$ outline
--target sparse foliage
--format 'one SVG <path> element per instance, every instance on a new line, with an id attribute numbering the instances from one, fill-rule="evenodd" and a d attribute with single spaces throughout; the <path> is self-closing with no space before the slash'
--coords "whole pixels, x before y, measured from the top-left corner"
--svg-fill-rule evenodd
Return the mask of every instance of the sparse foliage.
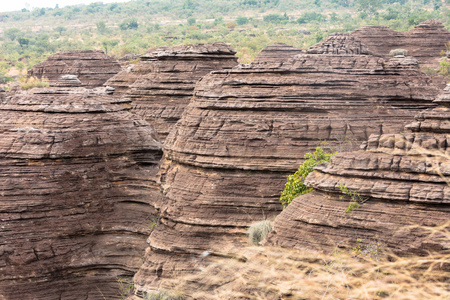
<path id="1" fill-rule="evenodd" d="M 332 156 L 338 152 L 330 153 L 325 153 L 321 147 L 317 147 L 314 153 L 306 153 L 304 157 L 306 159 L 299 168 L 293 175 L 289 175 L 286 183 L 285 188 L 281 193 L 280 201 L 284 208 L 291 203 L 293 199 L 301 195 L 312 191 L 312 188 L 308 188 L 304 183 L 304 180 L 308 174 L 312 172 L 314 167 L 319 164 L 325 162 L 330 162 Z"/>
<path id="2" fill-rule="evenodd" d="M 343 184 L 342 185 L 340 182 L 338 186 L 342 193 L 349 197 L 351 201 L 348 207 L 344 213 L 348 213 L 355 209 L 361 208 L 361 204 L 367 201 L 367 199 L 363 199 L 356 191 L 349 190 L 347 186 Z M 342 195 L 338 198 L 342 199 L 345 197 Z"/>

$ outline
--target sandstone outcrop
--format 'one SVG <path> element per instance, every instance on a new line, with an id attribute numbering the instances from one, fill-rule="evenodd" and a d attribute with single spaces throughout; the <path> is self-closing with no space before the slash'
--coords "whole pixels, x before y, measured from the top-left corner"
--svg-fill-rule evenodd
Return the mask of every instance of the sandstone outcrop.
<path id="1" fill-rule="evenodd" d="M 305 184 L 316 189 L 310 193 L 297 198 L 277 217 L 273 231 L 268 239 L 269 244 L 297 248 L 321 250 L 329 250 L 335 247 L 357 247 L 357 239 L 363 240 L 366 245 L 377 244 L 399 254 L 426 254 L 430 251 L 448 250 L 450 246 L 448 238 L 427 228 L 448 225 L 450 214 L 450 189 L 447 178 L 450 174 L 450 150 L 449 145 L 450 123 L 450 87 L 435 102 L 440 103 L 439 107 L 423 111 L 416 116 L 416 120 L 406 127 L 407 133 L 373 135 L 361 146 L 361 150 L 356 152 L 340 153 L 333 157 L 331 163 L 320 164 L 306 179 Z M 345 214 L 349 201 L 348 197 L 340 200 L 340 184 L 357 193 L 364 202 L 359 208 Z"/>
<path id="2" fill-rule="evenodd" d="M 403 32 L 391 30 L 389 27 L 380 25 L 368 25 L 354 31 L 352 35 L 359 38 L 373 53 L 384 57 L 388 57 L 391 50 L 400 48 L 408 50 L 408 54 L 416 58 L 425 67 L 435 67 L 439 66 L 439 61 L 441 57 L 441 52 L 446 50 L 446 45 L 450 40 L 450 32 L 444 28 L 441 22 L 434 20 L 429 20 L 419 24 L 412 30 Z"/>
<path id="3" fill-rule="evenodd" d="M 61 51 L 48 57 L 46 61 L 34 66 L 32 70 L 29 72 L 29 76 L 33 76 L 39 78 L 48 78 L 50 85 L 57 83 L 61 75 L 77 75 L 79 80 L 82 82 L 82 86 L 88 88 L 100 87 L 110 78 L 121 71 L 121 66 L 117 61 L 107 55 L 102 51 L 84 50 L 86 51 Z"/>
<path id="4" fill-rule="evenodd" d="M 229 70 L 214 71 L 200 80 L 190 103 L 179 121 L 166 140 L 166 160 L 161 173 L 161 183 L 165 199 L 161 204 L 161 222 L 149 238 L 150 247 L 146 254 L 146 261 L 134 278 L 139 291 L 157 286 L 162 279 L 189 272 L 200 265 L 204 257 L 226 256 L 227 248 L 246 244 L 246 228 L 253 222 L 274 217 L 281 209 L 279 196 L 288 175 L 297 169 L 305 153 L 320 145 L 335 150 L 346 148 L 348 141 L 364 141 L 371 135 L 398 132 L 418 111 L 434 106 L 431 102 L 440 91 L 429 83 L 427 76 L 417 70 L 417 61 L 411 58 L 386 60 L 371 55 L 327 54 L 300 54 L 275 66 L 271 63 L 258 62 L 239 66 Z M 338 49 L 354 49 L 354 44 L 337 46 Z M 341 42 L 353 40 L 345 37 Z"/>
<path id="5" fill-rule="evenodd" d="M 321 42 L 315 45 L 308 49 L 307 53 L 312 54 L 344 54 L 359 55 L 357 54 L 366 55 L 371 54 L 366 45 L 358 38 L 350 35 L 346 33 L 332 33 L 328 38 Z"/>
<path id="6" fill-rule="evenodd" d="M 159 201 L 160 195 L 155 179 L 162 153 L 161 146 L 152 127 L 146 122 L 129 112 L 130 101 L 112 98 L 108 89 L 60 88 L 36 89 L 4 98 L 1 103 L 0 148 L 1 189 L 0 198 L 0 299 L 119 299 L 119 279 L 131 277 L 141 264 L 147 238 L 157 221 L 157 213 L 153 203 Z"/>
<path id="7" fill-rule="evenodd" d="M 196 84 L 198 80 L 213 70 L 227 69 L 237 65 L 237 58 L 233 49 L 225 43 L 214 43 L 210 44 L 183 45 L 172 47 L 163 47 L 151 50 L 140 58 L 142 60 L 110 79 L 106 84 L 116 89 L 116 92 L 133 100 L 133 112 L 143 117 L 155 127 L 162 141 L 164 140 L 170 130 L 180 117 L 191 98 Z"/>
<path id="8" fill-rule="evenodd" d="M 255 59 L 255 62 L 261 62 L 268 63 L 273 62 L 278 63 L 284 60 L 286 60 L 294 57 L 295 55 L 303 53 L 303 50 L 292 46 L 287 45 L 283 43 L 275 43 L 265 48 L 259 53 Z"/>

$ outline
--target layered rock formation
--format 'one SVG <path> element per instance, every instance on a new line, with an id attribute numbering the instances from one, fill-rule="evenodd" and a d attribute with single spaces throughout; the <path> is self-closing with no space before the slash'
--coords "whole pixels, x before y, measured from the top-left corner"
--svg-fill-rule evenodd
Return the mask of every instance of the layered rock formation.
<path id="1" fill-rule="evenodd" d="M 352 35 L 358 38 L 367 46 L 369 50 L 381 56 L 388 57 L 391 50 L 399 48 L 408 50 L 408 55 L 413 56 L 426 66 L 434 67 L 439 66 L 439 61 L 441 57 L 441 52 L 446 50 L 446 45 L 450 40 L 450 32 L 444 28 L 441 22 L 434 20 L 430 20 L 421 23 L 411 30 L 403 32 L 391 30 L 389 27 L 380 25 L 368 25 L 354 31 Z"/>
<path id="2" fill-rule="evenodd" d="M 338 54 L 363 55 L 367 55 L 371 54 L 366 45 L 358 38 L 345 33 L 332 33 L 327 39 L 322 42 L 312 46 L 306 53 L 313 54 Z"/>
<path id="3" fill-rule="evenodd" d="M 438 231 L 431 234 L 434 229 L 426 229 L 448 224 L 450 215 L 450 188 L 446 177 L 450 175 L 449 137 L 450 131 L 450 88 L 447 88 L 441 96 L 435 101 L 442 105 L 438 108 L 426 110 L 417 115 L 416 121 L 407 126 L 408 133 L 372 135 L 367 142 L 363 143 L 360 151 L 336 154 L 330 163 L 321 164 L 306 179 L 305 183 L 316 190 L 294 200 L 276 219 L 274 230 L 270 235 L 268 243 L 286 247 L 303 248 L 312 248 L 318 250 L 329 250 L 335 247 L 356 246 L 358 239 L 381 246 L 400 254 L 411 253 L 426 254 L 430 251 L 441 251 L 450 247 L 450 241 Z M 340 199 L 341 192 L 339 185 L 347 186 L 349 190 L 358 194 L 358 198 L 364 201 L 360 208 L 345 214 L 350 199 Z"/>
<path id="4" fill-rule="evenodd" d="M 268 63 L 273 62 L 278 63 L 284 60 L 286 60 L 294 57 L 295 55 L 303 53 L 303 50 L 292 46 L 287 45 L 283 43 L 276 43 L 269 46 L 264 49 L 259 53 L 255 59 L 256 63 L 262 62 L 263 63 Z"/>
<path id="5" fill-rule="evenodd" d="M 1 104 L 0 169 L 1 192 L 0 199 L 0 299 L 119 299 L 119 278 L 132 276 L 141 264 L 147 238 L 157 221 L 157 212 L 152 204 L 160 199 L 159 191 L 154 180 L 162 154 L 161 146 L 152 127 L 128 111 L 130 107 L 129 101 L 113 99 L 104 88 L 89 90 L 82 88 L 61 88 L 34 89 L 33 91 L 4 98 Z"/>
<path id="6" fill-rule="evenodd" d="M 121 71 L 121 66 L 117 61 L 107 55 L 102 51 L 97 51 L 88 50 L 84 51 L 61 51 L 48 57 L 46 61 L 34 66 L 32 70 L 29 72 L 29 76 L 34 76 L 40 78 L 47 78 L 51 86 L 58 81 L 61 75 L 77 75 L 79 80 L 82 82 L 82 86 L 88 88 L 100 87 L 110 78 Z"/>
<path id="7" fill-rule="evenodd" d="M 150 247 L 146 254 L 146 261 L 134 278 L 139 291 L 155 287 L 165 278 L 195 269 L 203 258 L 226 255 L 227 248 L 246 244 L 246 228 L 250 223 L 274 216 L 280 212 L 279 196 L 288 175 L 297 169 L 305 153 L 320 145 L 337 150 L 344 148 L 348 141 L 361 141 L 367 139 L 370 135 L 397 132 L 420 110 L 434 106 L 431 102 L 439 91 L 430 84 L 427 76 L 417 70 L 417 61 L 413 59 L 395 59 L 387 61 L 381 58 L 369 55 L 327 54 L 301 54 L 290 60 L 280 62 L 278 68 L 271 63 L 258 62 L 222 71 L 214 71 L 200 80 L 190 103 L 182 117 L 166 140 L 166 162 L 162 171 L 161 181 L 165 199 L 161 207 L 161 223 L 149 237 Z M 355 41 L 347 35 L 336 48 L 347 54 L 355 46 L 350 42 L 346 51 L 345 41 Z M 319 48 L 331 41 L 324 41 Z"/>
<path id="8" fill-rule="evenodd" d="M 106 84 L 115 88 L 117 92 L 133 100 L 134 112 L 143 117 L 154 126 L 163 141 L 172 127 L 179 119 L 193 94 L 194 88 L 198 80 L 213 70 L 227 69 L 237 65 L 237 58 L 233 49 L 225 43 L 214 43 L 210 44 L 183 45 L 172 47 L 164 47 L 153 49 L 141 57 L 141 61 L 110 79 Z"/>

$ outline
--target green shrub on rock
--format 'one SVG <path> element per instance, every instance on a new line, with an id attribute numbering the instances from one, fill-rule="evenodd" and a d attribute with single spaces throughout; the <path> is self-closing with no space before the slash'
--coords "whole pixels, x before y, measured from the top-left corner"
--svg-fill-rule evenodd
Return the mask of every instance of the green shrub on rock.
<path id="1" fill-rule="evenodd" d="M 306 178 L 308 174 L 312 172 L 314 167 L 319 164 L 325 162 L 330 162 L 332 156 L 338 152 L 330 153 L 325 153 L 321 147 L 317 147 L 315 153 L 306 153 L 304 157 L 305 161 L 293 175 L 289 175 L 286 183 L 285 188 L 281 193 L 280 201 L 284 208 L 291 203 L 293 199 L 301 195 L 312 191 L 312 188 L 308 188 L 304 183 L 304 179 Z"/>

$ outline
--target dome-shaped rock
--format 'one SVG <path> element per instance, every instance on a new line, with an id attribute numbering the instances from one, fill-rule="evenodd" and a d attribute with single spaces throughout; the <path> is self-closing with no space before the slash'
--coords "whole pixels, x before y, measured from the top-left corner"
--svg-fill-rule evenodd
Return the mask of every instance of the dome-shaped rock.
<path id="1" fill-rule="evenodd" d="M 114 299 L 118 297 L 119 285 L 117 281 L 121 276 L 130 277 L 141 264 L 147 238 L 157 220 L 157 213 L 153 205 L 159 200 L 159 191 L 154 180 L 162 154 L 161 145 L 152 126 L 129 112 L 129 100 L 113 99 L 105 88 L 90 90 L 83 88 L 46 88 L 20 93 L 2 100 L 0 104 L 0 237 L 0 299 Z"/>
<path id="2" fill-rule="evenodd" d="M 82 84 L 82 86 L 87 88 L 100 87 L 110 78 L 121 71 L 121 66 L 117 61 L 107 55 L 102 51 L 84 50 L 86 51 L 61 51 L 48 57 L 46 61 L 34 66 L 28 75 L 40 78 L 47 78 L 51 86 L 59 80 L 62 75 L 77 75 Z"/>

